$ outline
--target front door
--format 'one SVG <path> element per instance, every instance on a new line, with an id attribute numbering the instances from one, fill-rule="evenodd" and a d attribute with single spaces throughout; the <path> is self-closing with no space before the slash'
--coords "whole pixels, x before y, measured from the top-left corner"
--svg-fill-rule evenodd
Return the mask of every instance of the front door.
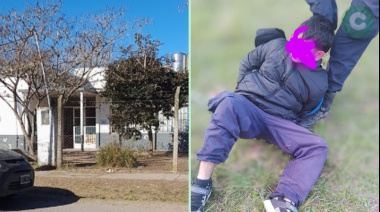
<path id="1" fill-rule="evenodd" d="M 95 107 L 89 107 L 84 109 L 84 130 L 83 134 L 84 140 L 84 149 L 95 149 L 96 147 L 96 112 Z M 81 147 L 81 139 L 80 118 L 80 108 L 74 108 L 73 111 L 73 124 L 74 122 L 73 128 L 74 136 L 73 134 L 74 140 L 74 149 L 80 149 Z"/>

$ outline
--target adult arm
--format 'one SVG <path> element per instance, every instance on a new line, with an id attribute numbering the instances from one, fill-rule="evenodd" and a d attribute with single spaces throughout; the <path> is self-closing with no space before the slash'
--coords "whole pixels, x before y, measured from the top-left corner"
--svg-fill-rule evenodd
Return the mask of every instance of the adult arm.
<path id="1" fill-rule="evenodd" d="M 310 9 L 313 14 L 316 14 L 321 15 L 325 17 L 332 22 L 334 26 L 334 31 L 337 27 L 337 8 L 336 1 L 334 0 L 306 0 L 306 2 L 310 5 Z"/>
<path id="2" fill-rule="evenodd" d="M 346 13 L 338 30 L 331 48 L 328 66 L 328 73 L 329 83 L 328 92 L 336 92 L 341 91 L 345 81 L 355 66 L 373 38 L 378 34 L 379 28 L 379 20 L 378 16 L 379 4 L 377 0 L 377 4 L 369 4 L 375 8 L 370 8 L 362 4 L 358 4 L 359 1 L 353 1 L 353 3 Z"/>
<path id="3" fill-rule="evenodd" d="M 299 125 L 310 128 L 317 122 L 327 116 L 331 107 L 334 98 L 337 92 L 341 90 L 345 81 L 355 66 L 372 39 L 378 34 L 379 28 L 378 16 L 379 16 L 379 0 L 353 0 L 350 8 L 346 13 L 338 30 L 331 48 L 330 57 L 328 65 L 328 73 L 329 85 L 321 109 L 316 113 L 303 119 L 299 124 Z M 318 13 L 323 6 L 318 4 L 319 1 L 306 0 L 310 4 L 311 12 L 324 15 L 323 13 Z M 324 13 L 328 18 L 332 11 L 334 11 L 334 6 Z"/>
<path id="4" fill-rule="evenodd" d="M 378 34 L 379 28 L 379 24 L 378 20 L 379 14 L 379 0 L 352 0 L 352 5 L 346 13 L 338 30 L 331 48 L 330 57 L 328 66 L 329 82 L 328 92 L 330 93 L 340 91 L 345 81 L 355 66 L 372 39 Z M 323 15 L 331 21 L 332 21 L 336 29 L 337 23 L 337 8 L 335 0 L 305 0 L 310 6 L 310 10 L 315 14 Z"/>

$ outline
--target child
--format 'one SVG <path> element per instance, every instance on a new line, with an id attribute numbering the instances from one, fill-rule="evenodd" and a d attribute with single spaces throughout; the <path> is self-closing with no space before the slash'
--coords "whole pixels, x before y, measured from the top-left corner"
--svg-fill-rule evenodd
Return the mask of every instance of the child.
<path id="1" fill-rule="evenodd" d="M 275 29 L 269 29 L 258 31 L 256 38 L 256 48 L 245 57 L 240 66 L 238 82 L 235 92 L 223 92 L 212 98 L 209 102 L 209 111 L 213 112 L 210 122 L 206 130 L 204 144 L 197 153 L 197 157 L 200 162 L 199 170 L 197 178 L 191 187 L 191 211 L 204 211 L 204 206 L 211 193 L 212 187 L 211 175 L 216 165 L 225 161 L 238 138 L 248 139 L 260 138 L 276 145 L 285 152 L 294 157 L 288 164 L 279 180 L 276 190 L 264 204 L 266 211 L 295 211 L 305 200 L 321 172 L 327 156 L 327 145 L 324 140 L 307 129 L 297 125 L 304 117 L 311 113 L 319 105 L 327 89 L 327 72 L 321 66 L 321 60 L 325 52 L 329 51 L 334 35 L 333 23 L 321 16 L 315 15 L 300 25 L 308 28 L 297 37 L 307 44 L 313 43 L 314 48 L 309 50 L 317 66 L 314 70 L 305 66 L 295 52 L 288 52 L 290 43 L 286 41 L 282 31 Z"/>

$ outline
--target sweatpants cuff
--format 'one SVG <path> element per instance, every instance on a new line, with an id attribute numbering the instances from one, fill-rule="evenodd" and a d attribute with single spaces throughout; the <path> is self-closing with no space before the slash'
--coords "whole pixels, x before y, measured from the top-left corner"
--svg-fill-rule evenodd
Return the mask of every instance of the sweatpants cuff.
<path id="1" fill-rule="evenodd" d="M 198 161 L 211 162 L 215 164 L 219 164 L 224 162 L 226 160 L 222 161 L 220 159 L 212 158 L 211 159 L 208 155 L 207 157 L 197 156 Z"/>

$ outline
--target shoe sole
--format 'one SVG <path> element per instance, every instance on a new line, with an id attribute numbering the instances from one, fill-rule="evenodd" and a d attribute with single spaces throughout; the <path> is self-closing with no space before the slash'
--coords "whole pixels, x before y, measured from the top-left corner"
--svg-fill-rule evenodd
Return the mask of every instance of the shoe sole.
<path id="1" fill-rule="evenodd" d="M 276 212 L 271 202 L 271 200 L 265 200 L 264 203 L 264 205 L 266 212 Z"/>

